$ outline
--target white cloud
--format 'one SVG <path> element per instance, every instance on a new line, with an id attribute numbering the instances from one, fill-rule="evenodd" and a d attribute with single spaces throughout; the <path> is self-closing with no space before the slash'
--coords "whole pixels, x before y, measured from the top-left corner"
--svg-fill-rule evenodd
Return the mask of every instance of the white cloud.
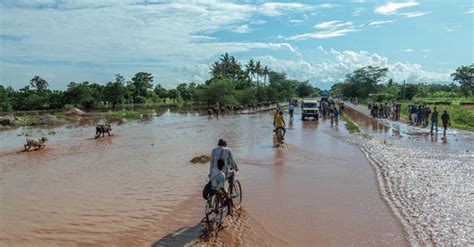
<path id="1" fill-rule="evenodd" d="M 266 20 L 251 20 L 265 8 L 268 14 L 282 14 L 292 11 L 317 8 L 321 6 L 295 4 L 289 5 L 273 4 L 269 3 L 260 5 L 242 4 L 207 0 L 162 2 L 158 4 L 145 4 L 139 0 L 90 0 L 80 1 L 64 0 L 50 1 L 26 0 L 20 1 L 6 0 L 1 7 L 2 35 L 21 37 L 19 42 L 2 42 L 2 67 L 0 72 L 2 82 L 23 85 L 24 81 L 29 81 L 31 73 L 45 76 L 62 83 L 82 78 L 93 81 L 99 80 L 104 82 L 112 79 L 115 73 L 132 74 L 137 71 L 144 70 L 157 74 L 156 79 L 169 83 L 192 79 L 189 75 L 177 73 L 175 68 L 179 67 L 185 61 L 191 64 L 200 64 L 204 61 L 210 60 L 225 52 L 233 54 L 258 50 L 281 50 L 297 53 L 297 48 L 287 43 L 251 42 L 224 42 L 212 36 L 214 32 L 223 30 L 228 31 L 234 26 L 236 32 L 251 32 L 251 25 L 265 24 Z M 19 73 L 20 68 L 25 71 Z"/>
<path id="2" fill-rule="evenodd" d="M 303 23 L 306 21 L 304 20 L 292 19 L 288 21 L 291 23 Z"/>
<path id="3" fill-rule="evenodd" d="M 278 59 L 271 56 L 265 56 L 258 58 L 264 64 L 277 71 L 282 71 L 288 74 L 292 78 L 303 80 L 309 80 L 314 85 L 326 88 L 334 83 L 343 81 L 346 74 L 350 73 L 359 68 L 370 65 L 374 66 L 387 67 L 389 70 L 387 78 L 392 78 L 398 82 L 405 80 L 408 82 L 423 82 L 427 83 L 434 82 L 445 82 L 450 81 L 450 75 L 451 71 L 438 72 L 425 70 L 421 65 L 401 62 L 390 63 L 388 58 L 377 54 L 364 51 L 353 51 L 349 50 L 343 51 L 338 51 L 333 49 L 327 50 L 320 46 L 316 48 L 324 58 L 322 62 L 309 62 L 302 59 L 298 60 L 288 60 Z"/>
<path id="4" fill-rule="evenodd" d="M 314 27 L 318 29 L 338 29 L 344 27 L 353 26 L 353 23 L 351 22 L 344 22 L 336 20 L 334 21 L 329 21 L 320 23 L 315 25 Z"/>
<path id="5" fill-rule="evenodd" d="M 349 33 L 361 30 L 356 28 L 352 22 L 345 22 L 337 20 L 333 21 L 329 21 L 320 23 L 315 25 L 314 28 L 321 30 L 315 33 L 308 33 L 292 36 L 285 39 L 288 40 L 304 40 L 312 38 L 317 39 L 327 39 L 331 38 L 344 36 Z"/>
<path id="6" fill-rule="evenodd" d="M 384 21 L 375 21 L 371 22 L 367 25 L 372 26 L 376 25 L 377 26 L 389 23 L 392 23 L 396 21 L 394 20 L 388 20 Z"/>
<path id="7" fill-rule="evenodd" d="M 233 32 L 238 33 L 249 33 L 253 31 L 249 26 L 245 24 L 246 25 L 241 25 L 232 30 Z"/>
<path id="8" fill-rule="evenodd" d="M 349 33 L 359 31 L 359 29 L 342 29 L 338 30 L 335 30 L 323 31 L 315 33 L 309 33 L 305 34 L 297 35 L 287 38 L 287 40 L 304 40 L 312 38 L 319 39 L 327 39 L 331 38 L 344 36 Z"/>
<path id="9" fill-rule="evenodd" d="M 398 10 L 403 8 L 416 6 L 420 4 L 419 3 L 415 1 L 410 1 L 406 2 L 388 2 L 387 4 L 380 6 L 375 9 L 375 13 L 386 15 L 390 15 L 396 13 L 397 11 Z"/>
<path id="10" fill-rule="evenodd" d="M 419 17 L 432 13 L 431 11 L 427 12 L 413 12 L 401 13 L 400 15 L 406 16 L 406 17 L 410 18 Z"/>
<path id="11" fill-rule="evenodd" d="M 429 53 L 433 51 L 429 49 L 425 49 L 421 51 L 427 53 Z"/>
<path id="12" fill-rule="evenodd" d="M 474 12 L 474 8 L 471 8 L 471 9 L 465 12 L 464 14 L 473 14 Z"/>
<path id="13" fill-rule="evenodd" d="M 358 7 L 360 8 L 356 8 L 354 9 L 352 14 L 354 17 L 358 16 L 362 15 L 361 14 L 365 9 L 366 8 Z"/>
<path id="14" fill-rule="evenodd" d="M 327 9 L 336 7 L 336 5 L 332 4 L 325 4 L 313 5 L 297 3 L 291 3 L 273 2 L 269 2 L 263 4 L 258 7 L 258 11 L 262 14 L 268 16 L 276 16 L 281 15 L 286 11 L 298 11 L 300 12 L 305 11 L 309 11 L 319 9 Z"/>
<path id="15" fill-rule="evenodd" d="M 416 50 L 409 48 L 408 49 L 404 49 L 400 51 L 402 52 L 413 52 Z"/>

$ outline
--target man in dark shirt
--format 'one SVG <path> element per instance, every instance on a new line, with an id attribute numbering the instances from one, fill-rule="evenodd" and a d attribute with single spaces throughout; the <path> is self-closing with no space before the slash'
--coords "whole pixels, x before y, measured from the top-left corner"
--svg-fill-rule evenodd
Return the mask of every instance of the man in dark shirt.
<path id="1" fill-rule="evenodd" d="M 449 115 L 445 109 L 444 112 L 441 117 L 444 130 L 443 133 L 444 137 L 446 135 L 446 131 L 449 124 L 450 126 L 450 119 Z"/>
<path id="2" fill-rule="evenodd" d="M 433 129 L 435 125 L 436 127 L 436 134 L 438 131 L 438 116 L 437 107 L 434 107 L 434 110 L 431 115 L 431 134 L 433 134 Z"/>

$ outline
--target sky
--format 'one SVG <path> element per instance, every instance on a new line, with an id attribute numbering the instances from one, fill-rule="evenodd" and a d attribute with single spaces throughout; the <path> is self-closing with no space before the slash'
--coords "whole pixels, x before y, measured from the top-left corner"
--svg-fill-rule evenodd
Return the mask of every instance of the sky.
<path id="1" fill-rule="evenodd" d="M 51 89 L 65 89 L 71 81 L 79 82 L 86 81 L 104 84 L 114 79 L 115 74 L 120 73 L 130 80 L 136 72 L 151 72 L 156 82 L 170 88 L 184 82 L 202 83 L 209 78 L 209 65 L 226 52 L 234 56 L 244 65 L 250 59 L 258 60 L 273 70 L 286 73 L 292 79 L 309 80 L 312 85 L 328 90 L 334 83 L 343 81 L 346 74 L 366 65 L 387 67 L 389 72 L 387 77 L 399 82 L 445 83 L 453 81 L 450 75 L 457 67 L 474 63 L 473 38 L 474 0 L 390 1 L 362 0 L 330 1 L 280 1 L 146 0 L 1 0 L 0 5 L 0 84 L 18 89 L 28 84 L 30 79 L 37 75 L 47 80 Z"/>

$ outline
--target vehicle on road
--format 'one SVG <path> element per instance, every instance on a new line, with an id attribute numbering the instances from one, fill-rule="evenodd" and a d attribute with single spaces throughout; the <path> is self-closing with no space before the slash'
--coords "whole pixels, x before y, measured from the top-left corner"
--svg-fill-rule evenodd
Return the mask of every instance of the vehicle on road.
<path id="1" fill-rule="evenodd" d="M 302 119 L 303 121 L 307 118 L 311 117 L 317 120 L 319 119 L 318 102 L 318 100 L 316 99 L 304 99 L 301 106 L 302 108 Z"/>

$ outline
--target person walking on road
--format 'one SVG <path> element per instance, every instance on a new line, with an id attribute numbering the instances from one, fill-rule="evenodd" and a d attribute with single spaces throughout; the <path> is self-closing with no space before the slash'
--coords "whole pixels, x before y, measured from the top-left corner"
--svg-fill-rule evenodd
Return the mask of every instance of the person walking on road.
<path id="1" fill-rule="evenodd" d="M 446 131 L 449 124 L 449 126 L 451 125 L 450 122 L 450 117 L 446 110 L 444 110 L 444 112 L 441 117 L 443 126 L 443 135 L 446 136 Z"/>
<path id="2" fill-rule="evenodd" d="M 432 136 L 433 132 L 434 126 L 436 126 L 436 133 L 438 133 L 438 116 L 437 107 L 434 107 L 434 109 L 432 113 L 431 114 L 431 132 L 430 132 Z"/>

